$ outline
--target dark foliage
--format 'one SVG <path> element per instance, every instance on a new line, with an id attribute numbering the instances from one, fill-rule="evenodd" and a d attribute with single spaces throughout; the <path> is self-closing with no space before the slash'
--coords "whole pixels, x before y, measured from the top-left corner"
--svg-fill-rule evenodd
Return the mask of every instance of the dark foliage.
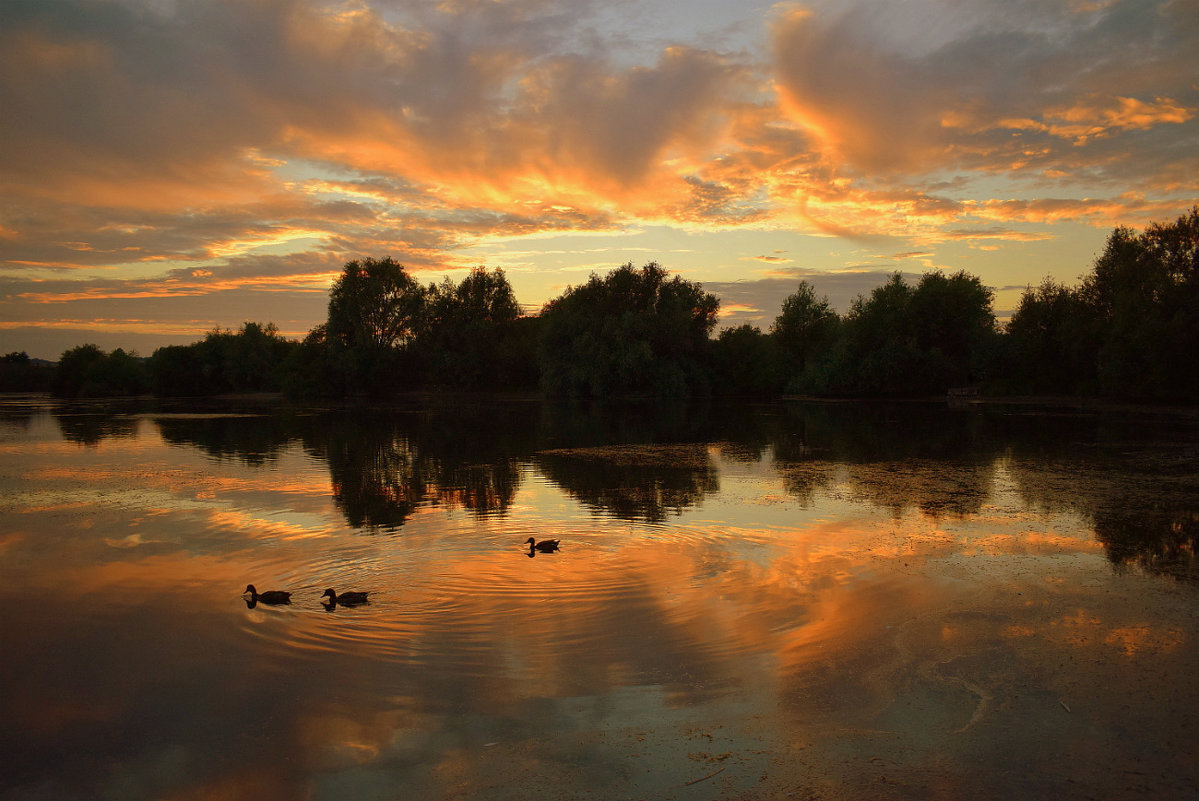
<path id="1" fill-rule="evenodd" d="M 47 363 L 33 361 L 25 351 L 9 353 L 0 358 L 0 392 L 45 392 L 50 390 L 55 368 Z"/>
<path id="2" fill-rule="evenodd" d="M 1199 398 L 1199 373 L 1194 368 L 1194 354 L 1199 352 L 1199 210 L 1198 206 L 1172 223 L 1151 225 L 1140 235 L 1125 227 L 1115 229 L 1080 287 L 1072 289 L 1049 282 L 1027 290 L 1009 323 L 1001 367 L 1012 391 L 1093 394 L 1143 400 L 1193 400 Z"/>
<path id="3" fill-rule="evenodd" d="M 202 341 L 185 346 L 169 346 L 157 349 L 149 361 L 149 369 L 154 393 L 159 396 L 190 397 L 230 393 L 274 392 L 280 389 L 284 378 L 282 368 L 290 353 L 297 345 L 281 336 L 274 325 L 246 321 L 238 332 L 219 329 L 209 332 Z"/>
<path id="4" fill-rule="evenodd" d="M 529 387 L 532 372 L 528 363 L 531 352 L 527 326 L 519 328 L 520 309 L 512 288 L 502 270 L 489 271 L 477 267 L 457 286 L 447 278 L 441 284 L 429 287 L 424 325 L 418 338 L 418 345 L 429 371 L 429 378 L 434 385 L 456 389 L 483 390 Z"/>
<path id="5" fill-rule="evenodd" d="M 679 397 L 708 391 L 707 364 L 710 353 L 709 336 L 715 325 L 719 301 L 700 287 L 677 276 L 668 280 L 666 270 L 655 262 L 638 269 L 629 263 L 601 278 L 593 274 L 586 284 L 571 288 L 545 306 L 542 312 L 539 357 L 542 386 L 549 394 L 576 397 L 639 395 Z"/>
<path id="6" fill-rule="evenodd" d="M 806 337 L 789 336 L 796 369 L 787 387 L 791 392 L 830 395 L 887 396 L 943 394 L 952 387 L 972 385 L 979 381 L 995 348 L 996 329 L 992 306 L 992 292 L 976 277 L 960 272 L 949 276 L 931 271 L 913 288 L 897 273 L 866 297 L 858 296 L 845 318 L 838 320 L 824 303 L 816 303 L 806 287 L 787 300 L 792 308 L 802 308 L 808 321 Z M 776 323 L 776 337 L 801 328 L 794 325 L 789 329 Z"/>
<path id="7" fill-rule="evenodd" d="M 780 345 L 777 338 L 763 333 L 756 327 L 746 324 L 738 327 L 726 329 L 720 332 L 712 347 L 712 359 L 713 391 L 720 395 L 761 396 L 777 395 L 783 390 L 790 353 Z"/>
<path id="8" fill-rule="evenodd" d="M 811 359 L 830 345 L 838 332 L 839 318 L 830 306 L 827 297 L 817 299 L 811 283 L 802 280 L 796 291 L 784 300 L 780 313 L 771 327 L 771 335 L 788 359 L 789 373 L 802 374 Z"/>
<path id="9" fill-rule="evenodd" d="M 344 372 L 350 394 L 382 396 L 413 387 L 420 382 L 420 368 L 410 344 L 420 330 L 425 319 L 428 291 L 409 275 L 403 266 L 389 258 L 349 261 L 331 288 L 327 320 L 321 340 L 327 348 L 324 358 L 338 372 Z"/>
<path id="10" fill-rule="evenodd" d="M 110 353 L 106 353 L 94 344 L 85 344 L 68 350 L 63 353 L 55 369 L 51 389 L 54 395 L 65 398 L 129 396 L 144 394 L 149 390 L 149 376 L 144 362 L 133 353 L 127 353 L 119 348 Z"/>

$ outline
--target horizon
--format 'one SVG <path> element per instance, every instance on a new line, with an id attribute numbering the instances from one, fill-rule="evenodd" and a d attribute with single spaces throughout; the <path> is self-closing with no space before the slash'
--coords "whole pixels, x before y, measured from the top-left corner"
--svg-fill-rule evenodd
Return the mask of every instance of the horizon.
<path id="1" fill-rule="evenodd" d="M 0 349 L 55 361 L 66 348 L 88 343 L 150 355 L 158 345 L 194 343 L 216 327 L 237 330 L 246 320 L 272 324 L 297 339 L 324 320 L 329 286 L 347 260 L 391 256 L 425 284 L 481 266 L 503 269 L 524 309 L 534 309 L 595 273 L 653 261 L 721 298 L 720 328 L 752 323 L 765 330 L 802 279 L 840 311 L 898 270 L 910 279 L 932 270 L 965 271 L 995 290 L 995 317 L 1008 317 L 1023 290 L 1048 278 L 1071 286 L 1090 268 L 1112 229 L 1172 221 L 1199 203 L 1199 70 L 1193 56 L 1199 20 L 1182 0 L 1064 0 L 1060 3 L 927 0 L 740 4 L 521 0 L 503 4 L 456 0 L 431 7 L 374 0 L 173 3 L 166 0 L 49 0 L 0 7 Z"/>

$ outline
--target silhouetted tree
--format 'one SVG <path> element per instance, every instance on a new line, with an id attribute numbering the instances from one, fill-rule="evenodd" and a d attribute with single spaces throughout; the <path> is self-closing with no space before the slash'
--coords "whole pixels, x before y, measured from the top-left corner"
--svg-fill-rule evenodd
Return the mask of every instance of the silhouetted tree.
<path id="1" fill-rule="evenodd" d="M 288 356 L 281 368 L 283 392 L 292 397 L 315 398 L 345 397 L 355 391 L 355 376 L 349 350 L 339 343 L 332 343 L 328 340 L 326 326 L 321 324 L 311 330 L 305 338 Z"/>
<path id="2" fill-rule="evenodd" d="M 34 362 L 25 351 L 9 353 L 0 358 L 0 392 L 43 392 L 50 390 L 54 372 L 53 367 L 45 363 Z"/>
<path id="3" fill-rule="evenodd" d="M 133 353 L 128 353 L 119 348 L 108 354 L 93 344 L 85 344 L 65 351 L 58 362 L 52 383 L 52 391 L 56 396 L 68 398 L 124 396 L 138 395 L 147 392 L 150 383 L 144 363 Z"/>
<path id="4" fill-rule="evenodd" d="M 975 383 L 981 379 L 994 348 L 997 330 L 992 304 L 994 291 L 983 285 L 979 278 L 961 271 L 947 276 L 943 272 L 933 271 L 924 274 L 912 294 L 907 312 L 916 345 L 926 365 L 927 388 L 938 392 L 949 387 Z"/>
<path id="5" fill-rule="evenodd" d="M 149 364 L 152 388 L 155 395 L 170 397 L 192 397 L 213 394 L 213 385 L 205 376 L 198 347 L 194 343 L 190 345 L 176 345 L 160 347 L 154 351 Z"/>
<path id="6" fill-rule="evenodd" d="M 866 297 L 857 297 L 825 350 L 807 356 L 803 370 L 787 385 L 792 392 L 857 396 L 943 394 L 948 388 L 978 381 L 994 352 L 996 334 L 991 292 L 978 278 L 961 272 L 948 276 L 938 272 L 927 273 L 913 289 L 898 272 Z M 810 292 L 800 294 L 808 300 L 808 309 L 812 308 Z"/>
<path id="7" fill-rule="evenodd" d="M 790 362 L 789 374 L 801 374 L 806 368 L 809 361 L 815 354 L 828 347 L 837 333 L 840 318 L 830 307 L 827 297 L 817 298 L 813 286 L 807 281 L 801 281 L 796 291 L 785 299 L 780 312 L 770 329 L 771 335 L 786 354 Z"/>
<path id="8" fill-rule="evenodd" d="M 167 346 L 156 350 L 148 363 L 155 394 L 162 396 L 200 396 L 229 393 L 271 392 L 280 390 L 282 382 L 282 365 L 297 344 L 281 336 L 273 323 L 245 322 L 239 332 L 217 328 L 207 334 L 204 340 L 185 346 Z"/>
<path id="9" fill-rule="evenodd" d="M 575 396 L 600 396 L 638 394 L 676 396 L 707 391 L 706 362 L 710 354 L 709 334 L 715 326 L 719 300 L 698 285 L 676 277 L 668 279 L 665 269 L 653 262 L 637 270 L 630 262 L 601 278 L 593 274 L 587 284 L 570 288 L 543 308 L 540 359 L 543 388 L 551 394 Z"/>
<path id="10" fill-rule="evenodd" d="M 406 347 L 422 328 L 426 311 L 427 291 L 405 271 L 404 267 L 389 258 L 349 261 L 331 289 L 324 339 L 329 348 L 326 358 L 334 358 L 346 364 L 353 391 L 378 395 L 417 383 L 420 377 L 411 351 Z"/>
<path id="11" fill-rule="evenodd" d="M 497 389 L 510 383 L 515 346 L 515 323 L 520 315 L 520 309 L 510 284 L 501 269 L 490 272 L 483 268 L 476 268 L 456 286 L 447 277 L 441 284 L 429 287 L 425 327 L 419 336 L 421 351 L 426 354 L 432 380 L 439 385 L 463 389 Z"/>
<path id="12" fill-rule="evenodd" d="M 425 304 L 425 292 L 400 264 L 389 257 L 377 260 L 370 258 L 348 262 L 331 289 L 328 307 L 327 334 L 329 340 L 338 342 L 348 348 L 377 351 L 396 347 L 404 343 L 418 331 Z"/>
<path id="13" fill-rule="evenodd" d="M 1199 399 L 1199 372 L 1193 369 L 1194 354 L 1199 351 L 1199 206 L 1171 223 L 1153 223 L 1141 235 L 1126 227 L 1115 228 L 1080 286 L 1073 289 L 1049 282 L 1027 290 L 1007 327 L 1002 359 L 997 368 L 1010 389 L 1017 391 L 1093 394 L 1139 399 Z"/>
<path id="14" fill-rule="evenodd" d="M 1079 292 L 1046 278 L 1039 287 L 1026 289 L 1006 328 L 1006 342 L 997 369 L 1004 388 L 1010 391 L 1042 393 L 1091 393 L 1097 389 L 1095 367 L 1095 318 Z"/>
<path id="15" fill-rule="evenodd" d="M 1199 396 L 1199 379 L 1192 364 L 1199 341 L 1199 206 L 1170 224 L 1152 224 L 1141 236 L 1126 228 L 1115 228 L 1080 291 L 1098 322 L 1097 370 L 1101 393 L 1129 397 L 1162 398 Z"/>
<path id="16" fill-rule="evenodd" d="M 776 338 L 762 333 L 758 328 L 748 324 L 733 328 L 723 329 L 713 344 L 713 356 L 712 363 L 714 392 L 724 395 L 768 395 L 777 394 L 781 391 L 789 361 Z"/>

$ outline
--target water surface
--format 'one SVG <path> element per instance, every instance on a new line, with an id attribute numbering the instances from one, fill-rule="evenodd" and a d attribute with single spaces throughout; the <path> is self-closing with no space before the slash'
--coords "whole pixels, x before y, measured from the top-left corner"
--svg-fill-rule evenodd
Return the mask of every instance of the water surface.
<path id="1" fill-rule="evenodd" d="M 1192 798 L 1199 792 L 1199 423 L 1186 413 L 997 406 L 814 404 L 562 407 L 518 400 L 411 404 L 383 410 L 278 409 L 237 404 L 56 405 L 41 398 L 0 401 L 0 638 L 7 656 L 0 694 L 0 799 L 359 799 Z M 370 604 L 328 609 L 319 602 L 324 588 L 371 590 Z M 247 583 L 294 593 L 288 606 L 249 605 L 240 593 Z M 528 537 L 562 539 L 559 553 L 529 555 Z"/>

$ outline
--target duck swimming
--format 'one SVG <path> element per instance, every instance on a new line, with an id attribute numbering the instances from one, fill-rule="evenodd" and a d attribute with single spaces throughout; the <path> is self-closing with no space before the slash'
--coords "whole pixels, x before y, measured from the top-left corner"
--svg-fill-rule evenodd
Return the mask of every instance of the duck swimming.
<path id="1" fill-rule="evenodd" d="M 560 540 L 544 540 L 540 542 L 536 542 L 534 537 L 530 537 L 527 541 L 531 551 L 536 550 L 545 553 L 553 552 L 559 549 Z"/>
<path id="2" fill-rule="evenodd" d="M 321 597 L 328 597 L 330 606 L 337 605 L 350 606 L 365 603 L 368 601 L 369 592 L 361 591 L 350 591 L 344 592 L 339 595 L 331 588 L 328 588 Z"/>
<path id="3" fill-rule="evenodd" d="M 243 594 L 251 594 L 250 602 L 255 603 L 260 602 L 266 604 L 290 604 L 290 592 L 275 590 L 270 590 L 262 593 L 258 593 L 254 585 L 248 584 Z"/>

